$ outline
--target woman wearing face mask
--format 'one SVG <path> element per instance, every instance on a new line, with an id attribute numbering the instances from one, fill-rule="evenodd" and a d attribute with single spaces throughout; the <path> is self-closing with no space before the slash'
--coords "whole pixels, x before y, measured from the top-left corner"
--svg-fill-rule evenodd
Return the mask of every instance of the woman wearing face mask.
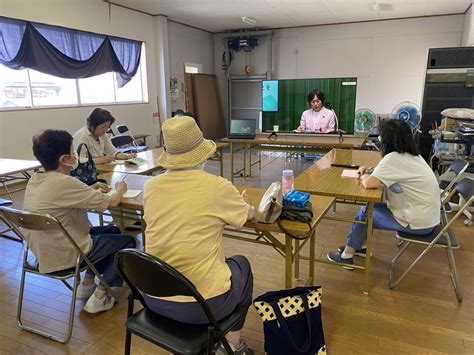
<path id="1" fill-rule="evenodd" d="M 335 115 L 334 111 L 324 107 L 325 102 L 324 93 L 318 89 L 310 92 L 307 98 L 308 103 L 310 104 L 311 108 L 303 112 L 301 118 L 299 127 L 294 132 L 317 132 L 326 133 L 335 131 Z"/>
<path id="2" fill-rule="evenodd" d="M 89 186 L 68 174 L 75 164 L 76 158 L 72 144 L 73 138 L 67 131 L 47 129 L 38 133 L 33 138 L 33 153 L 44 169 L 45 173 L 35 173 L 28 182 L 25 193 L 24 204 L 25 210 L 38 213 L 49 214 L 57 218 L 102 275 L 110 287 L 121 287 L 123 282 L 114 265 L 114 256 L 121 249 L 135 247 L 136 241 L 132 236 L 122 235 L 119 228 L 112 225 L 90 228 L 87 211 L 91 209 L 101 212 L 119 205 L 128 187 L 123 181 L 115 184 L 116 191 L 112 196 L 102 193 L 111 190 L 106 184 L 99 183 Z M 30 231 L 25 235 L 39 264 L 39 270 L 45 274 L 74 267 L 76 261 L 76 251 L 62 233 L 49 231 L 46 239 L 42 231 Z M 113 307 L 115 301 L 112 295 L 107 293 L 105 287 L 95 284 L 93 271 L 88 270 L 77 291 L 77 299 L 88 299 L 83 309 L 90 313 L 105 311 Z"/>
<path id="3" fill-rule="evenodd" d="M 87 146 L 95 164 L 100 164 L 109 163 L 115 159 L 127 159 L 134 158 L 136 154 L 130 154 L 122 153 L 116 150 L 111 141 L 109 136 L 106 133 L 111 126 L 116 121 L 109 111 L 99 108 L 95 108 L 88 117 L 86 126 L 83 127 L 74 134 L 74 146 L 75 152 L 81 143 L 85 143 Z"/>

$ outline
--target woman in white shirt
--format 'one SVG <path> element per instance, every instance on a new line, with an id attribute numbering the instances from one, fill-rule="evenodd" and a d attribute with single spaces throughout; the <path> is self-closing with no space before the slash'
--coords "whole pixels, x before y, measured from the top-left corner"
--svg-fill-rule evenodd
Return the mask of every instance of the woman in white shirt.
<path id="1" fill-rule="evenodd" d="M 335 125 L 335 115 L 334 111 L 324 107 L 325 102 L 324 93 L 318 89 L 310 92 L 308 96 L 307 100 L 311 107 L 310 109 L 304 111 L 302 114 L 299 127 L 294 132 L 315 132 L 328 133 L 336 130 Z"/>
<path id="2" fill-rule="evenodd" d="M 422 235 L 429 234 L 440 222 L 440 192 L 437 179 L 429 166 L 419 154 L 419 150 L 414 141 L 410 127 L 405 122 L 393 119 L 386 122 L 381 129 L 381 144 L 383 158 L 371 174 L 369 168 L 363 166 L 359 168 L 360 178 L 363 186 L 368 189 L 381 187 L 385 188 L 386 203 L 375 204 L 373 214 L 373 229 L 397 231 L 411 234 Z M 339 251 L 327 253 L 327 258 L 331 261 L 353 264 L 353 255 L 364 256 L 366 249 L 364 245 L 367 234 L 367 224 L 354 223 L 349 233 L 346 245 L 339 247 Z M 355 221 L 366 221 L 366 209 L 364 205 L 360 210 Z M 346 266 L 343 268 L 354 269 Z"/>
<path id="3" fill-rule="evenodd" d="M 116 150 L 111 141 L 109 136 L 106 133 L 115 121 L 115 119 L 109 111 L 99 108 L 95 108 L 87 118 L 87 124 L 76 132 L 73 136 L 74 140 L 74 149 L 77 153 L 77 149 L 81 143 L 85 143 L 87 146 L 95 164 L 100 164 L 109 163 L 115 159 L 129 159 L 135 157 L 135 154 L 130 154 L 122 153 Z"/>

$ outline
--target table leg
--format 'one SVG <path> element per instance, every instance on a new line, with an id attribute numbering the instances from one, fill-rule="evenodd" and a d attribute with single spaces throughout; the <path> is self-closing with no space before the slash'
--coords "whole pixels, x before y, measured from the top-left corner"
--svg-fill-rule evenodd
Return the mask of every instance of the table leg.
<path id="1" fill-rule="evenodd" d="M 243 153 L 243 173 L 242 177 L 243 177 L 245 181 L 245 179 L 247 175 L 247 158 L 246 160 L 247 154 L 247 146 L 244 146 Z"/>
<path id="2" fill-rule="evenodd" d="M 146 236 L 145 234 L 146 226 L 145 222 L 143 218 L 144 211 L 140 211 L 139 214 L 140 215 L 141 227 L 142 237 L 143 251 L 146 251 Z"/>
<path id="3" fill-rule="evenodd" d="M 224 177 L 224 173 L 223 158 L 223 149 L 222 147 L 219 151 L 220 159 L 220 176 L 223 177 Z"/>
<path id="4" fill-rule="evenodd" d="M 368 202 L 367 207 L 367 245 L 365 267 L 364 295 L 369 293 L 370 266 L 371 266 L 372 243 L 373 233 L 373 216 L 374 202 Z"/>
<path id="5" fill-rule="evenodd" d="M 231 182 L 234 183 L 234 159 L 233 144 L 234 143 L 230 142 L 230 156 L 231 160 L 230 164 L 231 178 Z"/>
<path id="6" fill-rule="evenodd" d="M 249 148 L 249 172 L 248 176 L 251 177 L 252 175 L 252 170 L 251 172 L 252 166 L 252 157 L 251 148 Z"/>
<path id="7" fill-rule="evenodd" d="M 292 240 L 293 240 L 290 236 L 286 235 L 285 236 L 285 288 L 291 288 L 292 286 Z"/>
<path id="8" fill-rule="evenodd" d="M 299 266 L 300 259 L 299 254 L 299 248 L 300 244 L 299 240 L 295 240 L 295 251 L 297 251 L 298 249 L 298 252 L 295 252 L 294 259 L 294 277 L 297 279 L 299 279 Z"/>
<path id="9" fill-rule="evenodd" d="M 125 230 L 124 213 L 123 209 L 121 207 L 119 208 L 120 214 L 120 228 L 122 232 L 122 234 Z"/>
<path id="10" fill-rule="evenodd" d="M 310 236 L 310 248 L 309 267 L 309 286 L 315 285 L 314 284 L 315 279 L 314 277 L 314 273 L 315 253 L 315 231 L 314 229 Z"/>

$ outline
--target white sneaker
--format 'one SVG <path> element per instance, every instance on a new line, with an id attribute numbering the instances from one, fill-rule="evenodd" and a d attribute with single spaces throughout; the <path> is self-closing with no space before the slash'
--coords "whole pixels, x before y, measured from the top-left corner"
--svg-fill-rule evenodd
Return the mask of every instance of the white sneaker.
<path id="1" fill-rule="evenodd" d="M 85 285 L 81 283 L 80 283 L 78 287 L 76 295 L 76 299 L 83 300 L 88 299 L 94 292 L 97 286 L 95 283 L 93 283 L 89 285 Z"/>
<path id="2" fill-rule="evenodd" d="M 115 304 L 115 300 L 113 296 L 109 294 L 107 294 L 102 298 L 101 299 L 97 298 L 95 294 L 92 294 L 86 303 L 83 309 L 87 312 L 90 313 L 98 313 L 104 311 L 110 310 L 114 305 Z"/>

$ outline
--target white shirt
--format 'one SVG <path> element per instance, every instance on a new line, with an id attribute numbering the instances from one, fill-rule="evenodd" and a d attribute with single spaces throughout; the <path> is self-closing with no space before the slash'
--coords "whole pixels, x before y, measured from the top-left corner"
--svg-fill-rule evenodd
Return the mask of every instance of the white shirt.
<path id="1" fill-rule="evenodd" d="M 73 137 L 74 138 L 73 145 L 76 152 L 78 147 L 81 143 L 85 143 L 88 147 L 89 151 L 93 158 L 105 156 L 110 156 L 115 157 L 116 154 L 119 153 L 113 145 L 110 138 L 107 134 L 100 136 L 98 140 L 94 137 L 86 126 L 84 126 L 75 133 Z"/>
<path id="2" fill-rule="evenodd" d="M 301 116 L 300 125 L 296 130 L 298 132 L 317 132 L 322 130 L 320 129 L 325 129 L 328 133 L 335 130 L 335 112 L 324 107 L 322 107 L 320 111 L 314 111 L 312 108 L 304 111 Z"/>
<path id="3" fill-rule="evenodd" d="M 440 223 L 440 192 L 438 182 L 433 172 L 429 166 L 420 155 L 416 156 L 406 153 L 402 154 L 395 152 L 385 155 L 371 174 L 381 181 L 385 186 L 386 196 L 389 207 L 398 223 L 405 227 L 408 226 L 412 229 L 422 229 L 434 227 Z"/>

